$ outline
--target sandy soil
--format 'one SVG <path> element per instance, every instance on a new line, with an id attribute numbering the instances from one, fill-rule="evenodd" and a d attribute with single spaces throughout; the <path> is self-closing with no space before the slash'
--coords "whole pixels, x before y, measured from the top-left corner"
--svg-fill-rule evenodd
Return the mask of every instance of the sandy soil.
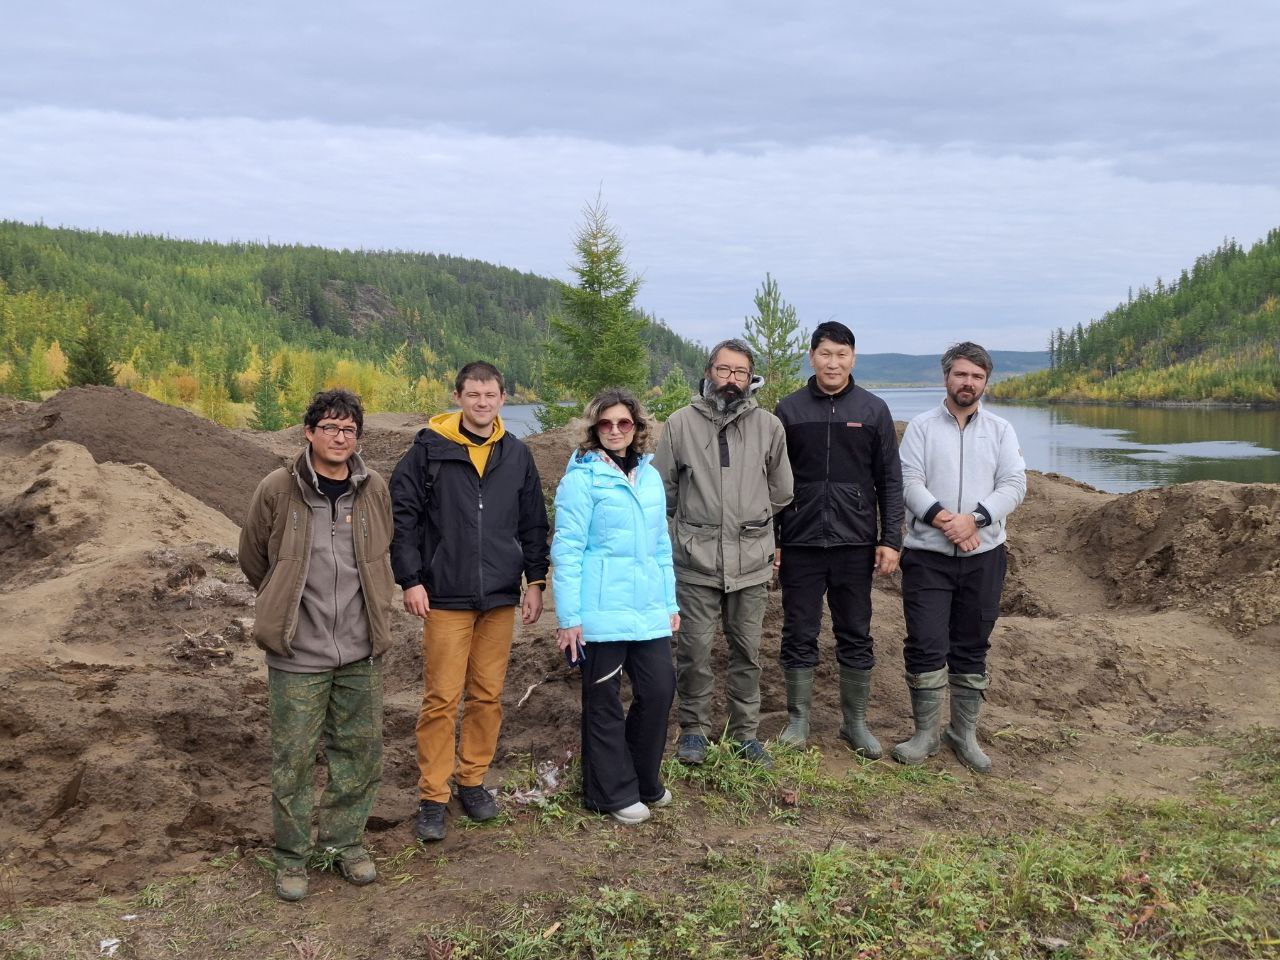
<path id="1" fill-rule="evenodd" d="M 37 904 L 127 890 L 185 871 L 218 852 L 269 844 L 269 736 L 265 716 L 265 669 L 252 642 L 253 595 L 235 567 L 236 521 L 262 475 L 299 447 L 299 428 L 271 435 L 229 431 L 123 390 L 68 390 L 42 405 L 0 405 L 0 451 L 6 465 L 0 503 L 0 581 L 5 659 L 0 666 L 0 842 L 20 897 Z M 1206 482 L 1115 498 L 1060 476 L 1031 474 L 1028 499 L 1010 525 L 1011 570 L 991 660 L 993 681 L 981 731 L 997 760 L 996 774 L 1047 800 L 1045 809 L 1084 809 L 1110 796 L 1152 797 L 1189 792 L 1222 756 L 1207 739 L 1280 720 L 1280 487 Z M 554 615 L 516 637 L 505 698 L 507 713 L 493 784 L 533 759 L 561 760 L 577 743 L 578 687 L 553 647 Z M 386 660 L 386 777 L 369 827 L 373 844 L 394 850 L 408 842 L 416 798 L 413 729 L 420 693 L 420 625 L 403 613 L 393 624 L 397 642 Z M 887 579 L 874 592 L 878 664 L 869 722 L 886 744 L 909 733 L 910 713 L 900 667 L 903 626 L 897 583 Z M 445 853 L 473 852 L 475 869 L 522 889 L 540 890 L 558 857 L 555 838 L 535 857 L 506 852 L 475 832 L 458 830 L 441 845 Z M 1007 825 L 1010 813 L 978 791 L 964 811 L 910 804 L 849 823 L 864 838 L 951 821 Z M 828 624 L 814 710 L 814 739 L 834 771 L 855 763 L 836 739 L 840 713 Z M 362 446 L 372 466 L 388 474 L 422 423 L 418 418 L 377 414 L 368 423 Z M 776 660 L 781 602 L 774 592 L 766 615 L 762 735 L 773 736 L 785 722 L 785 699 Z M 528 440 L 546 483 L 555 483 L 568 456 L 570 442 L 559 432 Z M 707 843 L 751 843 L 750 831 L 708 824 Z M 447 890 L 406 888 L 404 907 L 449 901 Z M 660 831 L 635 841 L 641 854 L 664 841 Z M 950 756 L 939 755 L 937 765 L 969 778 Z M 1201 744 L 1168 747 L 1169 737 Z"/>

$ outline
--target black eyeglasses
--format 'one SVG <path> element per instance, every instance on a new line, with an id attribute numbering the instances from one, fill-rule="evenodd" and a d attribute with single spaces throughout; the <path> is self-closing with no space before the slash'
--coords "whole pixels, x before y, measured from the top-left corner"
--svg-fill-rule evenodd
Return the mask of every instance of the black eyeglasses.
<path id="1" fill-rule="evenodd" d="M 622 418 L 616 421 L 605 418 L 601 418 L 596 423 L 596 428 L 602 432 L 609 432 L 616 428 L 620 433 L 625 434 L 630 433 L 634 428 L 634 422 L 630 419 L 626 418 Z"/>
<path id="2" fill-rule="evenodd" d="M 340 432 L 346 439 L 355 439 L 358 434 L 358 429 L 353 426 L 340 426 L 330 423 L 317 425 L 316 429 L 331 438 L 336 437 Z"/>
<path id="3" fill-rule="evenodd" d="M 736 368 L 725 365 L 717 365 L 711 369 L 719 377 L 723 379 L 728 379 L 731 375 L 735 380 L 746 381 L 750 379 L 751 371 L 747 368 Z"/>

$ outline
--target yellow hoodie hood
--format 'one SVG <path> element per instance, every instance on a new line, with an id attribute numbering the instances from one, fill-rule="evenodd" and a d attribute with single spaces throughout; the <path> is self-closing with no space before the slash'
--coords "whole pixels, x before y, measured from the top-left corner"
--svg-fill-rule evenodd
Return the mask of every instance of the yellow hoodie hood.
<path id="1" fill-rule="evenodd" d="M 482 477 L 492 448 L 505 434 L 505 428 L 500 416 L 495 416 L 493 433 L 480 444 L 475 444 L 461 432 L 461 412 L 449 412 L 435 415 L 429 419 L 428 425 L 429 429 L 466 448 L 474 466 Z"/>

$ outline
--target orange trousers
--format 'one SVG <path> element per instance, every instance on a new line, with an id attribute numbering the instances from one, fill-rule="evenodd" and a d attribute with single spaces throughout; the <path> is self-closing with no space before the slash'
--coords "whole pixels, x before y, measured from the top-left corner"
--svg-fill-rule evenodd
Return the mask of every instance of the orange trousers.
<path id="1" fill-rule="evenodd" d="M 446 803 L 450 800 L 449 777 L 454 774 L 459 787 L 481 785 L 494 756 L 502 719 L 501 699 L 513 636 L 515 607 L 501 607 L 485 611 L 432 609 L 425 621 L 423 639 L 424 696 L 416 728 L 420 799 Z M 460 737 L 456 736 L 459 702 L 463 703 Z"/>

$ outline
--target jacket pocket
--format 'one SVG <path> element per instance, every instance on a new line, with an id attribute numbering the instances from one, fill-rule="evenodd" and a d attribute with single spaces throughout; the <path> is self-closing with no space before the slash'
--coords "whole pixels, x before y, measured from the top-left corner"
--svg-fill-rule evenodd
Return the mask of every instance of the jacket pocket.
<path id="1" fill-rule="evenodd" d="M 796 484 L 794 497 L 791 503 L 784 508 L 780 516 L 782 541 L 784 545 L 802 545 L 820 543 L 823 535 L 823 508 L 825 496 L 824 483 L 810 481 Z"/>
<path id="2" fill-rule="evenodd" d="M 768 519 L 744 524 L 739 531 L 739 576 L 746 576 L 771 566 L 774 546 L 772 519 Z"/>
<path id="3" fill-rule="evenodd" d="M 472 597 L 474 591 L 472 586 L 476 581 L 475 559 L 465 557 L 466 550 L 461 551 L 464 556 L 455 555 L 455 551 L 451 550 L 448 543 L 440 539 L 434 546 L 427 572 L 427 590 L 432 597 L 448 598 L 454 600 Z"/>
<path id="4" fill-rule="evenodd" d="M 676 566 L 692 571 L 708 575 L 715 575 L 719 573 L 719 552 L 720 530 L 719 525 L 699 524 L 677 516 L 675 542 L 673 546 L 673 558 Z"/>
<path id="5" fill-rule="evenodd" d="M 874 543 L 876 539 L 875 507 L 873 501 L 866 497 L 858 484 L 850 482 L 832 482 L 829 486 L 828 520 L 831 539 L 837 543 L 856 544 Z"/>
<path id="6" fill-rule="evenodd" d="M 301 561 L 279 558 L 258 590 L 255 601 L 255 616 L 254 639 L 259 647 L 285 657 L 290 653 L 288 639 L 285 635 L 288 623 L 297 611 L 298 599 L 296 595 L 302 575 Z"/>

